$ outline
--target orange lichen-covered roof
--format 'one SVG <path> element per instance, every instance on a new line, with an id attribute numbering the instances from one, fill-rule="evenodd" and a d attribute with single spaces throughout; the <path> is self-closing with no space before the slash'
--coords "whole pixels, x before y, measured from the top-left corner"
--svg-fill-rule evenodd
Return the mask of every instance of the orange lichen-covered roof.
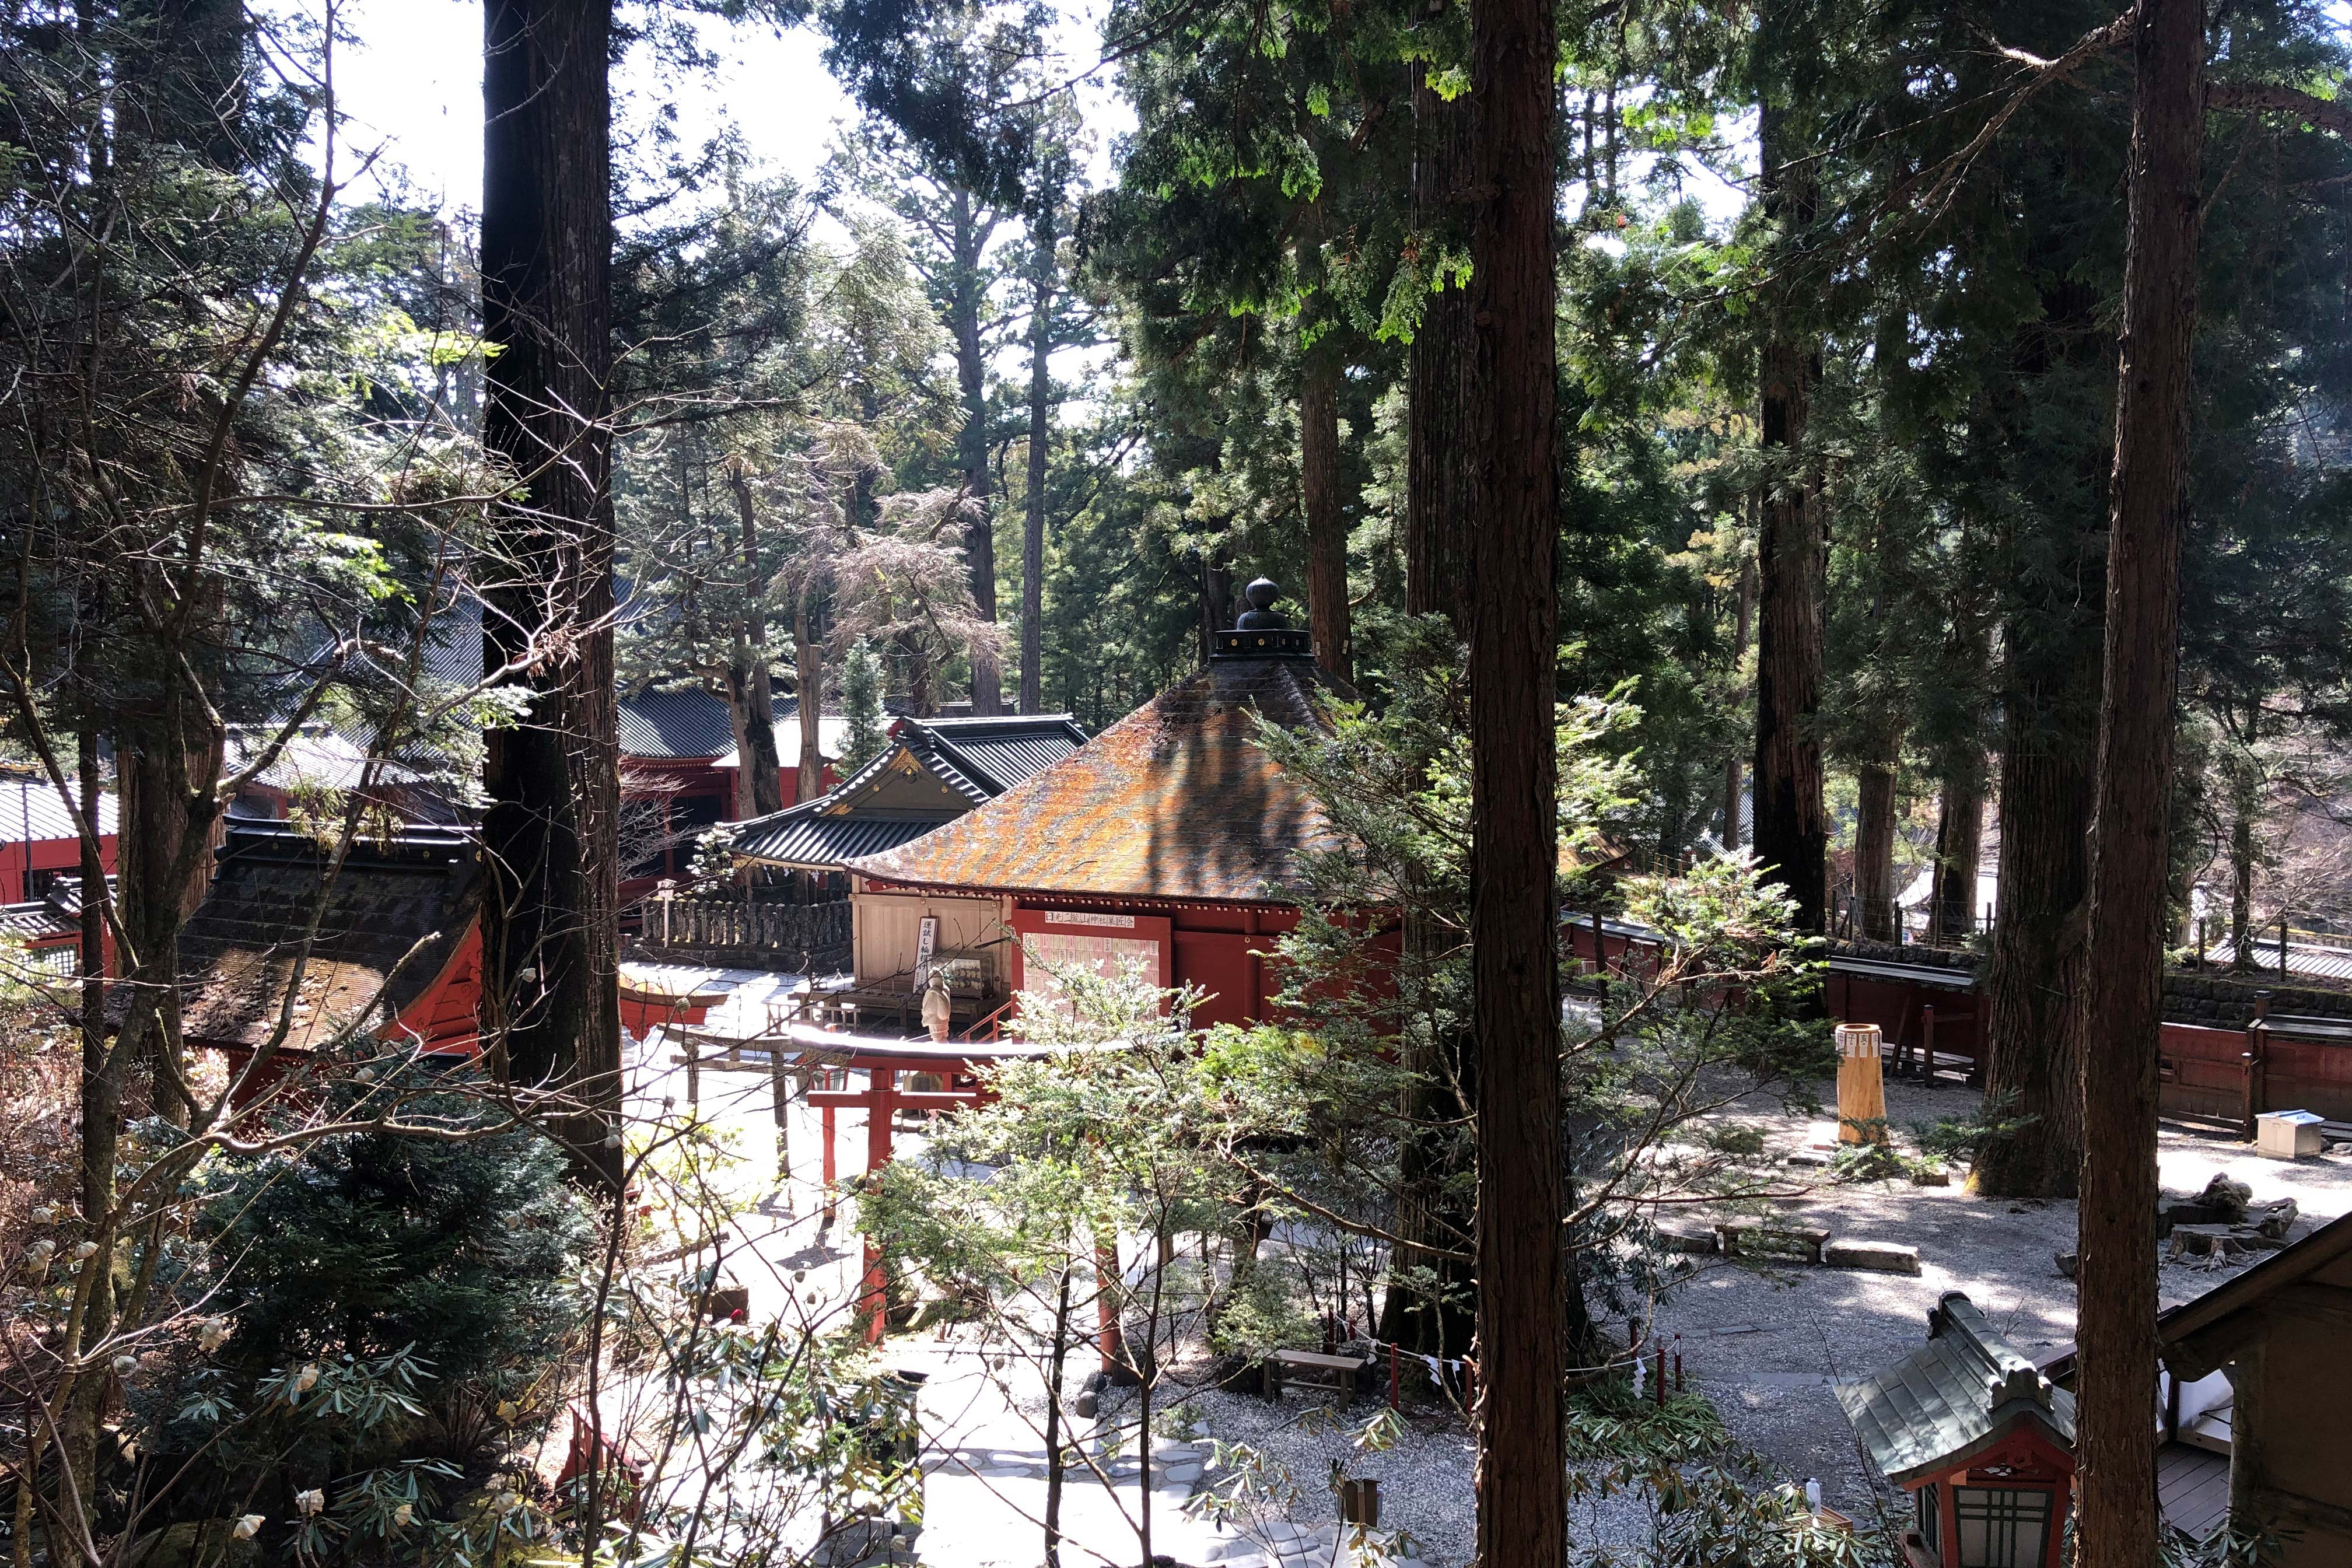
<path id="1" fill-rule="evenodd" d="M 983 805 L 900 847 L 848 862 L 855 872 L 894 882 L 940 888 L 1251 902 L 1293 902 L 1298 853 L 1337 844 L 1338 835 L 1315 800 L 1255 742 L 1257 715 L 1292 729 L 1323 724 L 1318 693 L 1353 694 L 1300 658 L 1223 658 L 1112 726 L 1070 755 Z"/>

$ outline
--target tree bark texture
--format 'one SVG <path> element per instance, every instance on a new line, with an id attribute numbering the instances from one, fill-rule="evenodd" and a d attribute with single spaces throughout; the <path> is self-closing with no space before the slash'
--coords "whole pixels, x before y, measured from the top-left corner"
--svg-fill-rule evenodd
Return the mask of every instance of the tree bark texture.
<path id="1" fill-rule="evenodd" d="M 772 680 L 767 648 L 767 577 L 760 563 L 756 511 L 748 477 L 739 464 L 730 476 L 737 504 L 746 605 L 729 680 L 730 703 L 734 705 L 741 732 L 738 749 L 736 810 L 740 817 L 759 816 L 782 810 L 781 759 L 774 737 Z"/>
<path id="2" fill-rule="evenodd" d="M 2158 1197 L 2157 1119 L 2175 718 L 2180 557 L 2186 530 L 2207 48 L 2203 0 L 2139 0 L 2134 42 L 2137 68 L 2095 804 L 2081 1043 L 2084 1121 L 2099 1133 L 2084 1143 L 2079 1217 L 2078 1534 L 2082 1568 L 2137 1568 L 2156 1559 L 2159 1528 L 2148 1402 L 2157 1374 L 2158 1253 L 2150 1218 Z"/>
<path id="3" fill-rule="evenodd" d="M 1467 635 L 1466 555 L 1473 505 L 1469 371 L 1472 362 L 1468 290 L 1455 284 L 1425 298 L 1413 338 L 1409 370 L 1403 602 L 1408 616 L 1443 615 L 1458 640 Z M 1476 1105 L 1476 1061 L 1472 1041 L 1449 1013 L 1402 1022 L 1410 1070 L 1400 1108 L 1406 1131 L 1400 1149 L 1398 1234 L 1411 1243 L 1458 1252 L 1475 1247 L 1475 1142 L 1453 1130 L 1469 1124 Z M 1417 244 L 1431 254 L 1466 247 L 1463 191 L 1467 183 L 1469 106 L 1466 97 L 1446 101 L 1422 81 L 1416 82 L 1412 202 Z M 1396 1261 L 1425 1270 L 1427 1282 L 1398 1278 L 1382 1302 L 1380 1335 L 1420 1353 L 1453 1359 L 1471 1353 L 1476 1327 L 1476 1275 L 1468 1262 L 1404 1250 Z M 1425 986 L 1454 939 L 1417 900 L 1409 900 L 1402 921 L 1403 960 L 1410 981 Z"/>
<path id="4" fill-rule="evenodd" d="M 808 802 L 823 793 L 822 718 L 824 681 L 822 647 L 814 631 L 813 587 L 803 584 L 796 596 L 793 621 L 798 722 L 801 744 L 796 785 L 796 801 Z"/>
<path id="5" fill-rule="evenodd" d="M 1974 766 L 1949 772 L 1941 784 L 1936 862 L 1933 875 L 1931 942 L 1956 944 L 1971 934 L 1980 912 L 1976 907 L 1979 866 L 1981 858 L 1985 801 L 1980 774 Z"/>
<path id="6" fill-rule="evenodd" d="M 1409 614 L 1446 614 L 1460 638 L 1468 636 L 1467 568 L 1473 496 L 1471 427 L 1473 349 L 1470 291 L 1457 282 L 1426 296 L 1411 346 L 1408 398 L 1405 605 Z M 1448 102 L 1423 82 L 1414 91 L 1413 222 L 1417 242 L 1425 252 L 1461 248 L 1466 242 L 1470 104 L 1465 96 Z"/>
<path id="7" fill-rule="evenodd" d="M 1828 837 L 1818 721 L 1823 681 L 1823 612 L 1825 563 L 1813 462 L 1805 444 L 1813 387 L 1819 376 L 1818 346 L 1795 337 L 1786 300 L 1774 304 L 1774 322 L 1759 360 L 1760 437 L 1770 475 L 1762 504 L 1759 545 L 1758 650 L 1752 842 L 1757 859 L 1773 871 L 1794 902 L 1798 929 L 1820 932 L 1825 921 Z M 1790 134 L 1783 111 L 1767 104 L 1760 118 L 1767 207 L 1783 227 L 1783 246 L 1814 221 L 1819 195 L 1812 166 Z"/>
<path id="8" fill-rule="evenodd" d="M 1563 1151 L 1556 933 L 1556 775 L 1553 741 L 1558 624 L 1554 175 L 1556 22 L 1551 0 L 1472 0 L 1473 313 L 1475 463 L 1472 659 L 1474 1026 L 1478 1057 L 1479 1454 L 1476 1479 L 1478 1560 L 1512 1568 L 1559 1568 L 1565 1557 Z"/>
<path id="9" fill-rule="evenodd" d="M 1307 604 L 1311 638 L 1318 667 L 1344 680 L 1352 681 L 1346 521 L 1342 501 L 1338 401 L 1339 365 L 1328 353 L 1309 350 L 1300 374 L 1298 398 L 1300 472 L 1307 547 Z"/>
<path id="10" fill-rule="evenodd" d="M 1053 406 L 1050 370 L 1053 306 L 1057 286 L 1055 203 L 1041 196 L 1038 216 L 1032 224 L 1035 254 L 1030 338 L 1029 422 L 1023 546 L 1021 662 L 1018 709 L 1026 715 L 1043 712 L 1043 586 L 1047 484 Z"/>
<path id="11" fill-rule="evenodd" d="M 617 793 L 610 429 L 610 7 L 592 0 L 489 0 L 485 8 L 485 173 L 480 247 L 485 340 L 499 346 L 486 374 L 485 447 L 510 470 L 518 488 L 494 518 L 500 561 L 486 595 L 486 657 L 500 663 L 526 658 L 533 707 L 520 725 L 488 734 L 484 780 L 491 803 L 482 827 L 488 881 L 482 919 L 485 981 L 482 1026 L 495 1062 L 511 1082 L 563 1086 L 580 1108 L 561 1128 L 581 1169 L 616 1183 L 620 1052 L 615 962 Z"/>
<path id="12" fill-rule="evenodd" d="M 1727 850 L 1738 849 L 1742 843 L 1745 798 L 1742 759 L 1736 749 L 1725 759 L 1722 846 Z M 1743 561 L 1736 586 L 1734 639 L 1731 650 L 1731 664 L 1735 678 L 1745 663 L 1749 646 L 1755 605 L 1756 579 L 1752 563 Z"/>
<path id="13" fill-rule="evenodd" d="M 1854 881 L 1859 909 L 1859 931 L 1866 940 L 1889 942 L 1897 941 L 1898 924 L 1895 901 L 1896 892 L 1894 854 L 1896 829 L 1897 776 L 1895 764 L 1882 758 L 1864 762 L 1858 769 L 1858 809 L 1854 852 Z"/>
<path id="14" fill-rule="evenodd" d="M 971 193 L 958 188 L 951 197 L 954 271 L 950 327 L 953 342 L 963 421 L 958 442 L 958 459 L 971 509 L 963 531 L 971 588 L 980 619 L 992 624 L 997 621 L 995 549 L 987 451 L 986 362 L 981 321 L 983 304 L 982 250 L 984 240 Z M 1003 712 L 1000 663 L 994 649 L 976 647 L 971 652 L 972 711 L 978 715 L 994 715 Z"/>
<path id="15" fill-rule="evenodd" d="M 1997 913 L 1986 977 L 1989 1055 L 1986 1094 L 2017 1117 L 2032 1119 L 2016 1136 L 1990 1141 L 1976 1157 L 1973 1178 L 1979 1192 L 1997 1196 L 2073 1196 L 2084 1133 L 2076 1055 L 2069 1017 L 2071 999 L 2081 976 L 2088 864 L 2086 832 L 2092 789 L 2090 748 L 2082 738 L 2035 718 L 2068 695 L 2035 681 L 2011 697 L 2005 723 L 2000 786 L 2001 833 Z M 2095 662 L 2096 644 L 2078 636 L 2083 650 Z"/>

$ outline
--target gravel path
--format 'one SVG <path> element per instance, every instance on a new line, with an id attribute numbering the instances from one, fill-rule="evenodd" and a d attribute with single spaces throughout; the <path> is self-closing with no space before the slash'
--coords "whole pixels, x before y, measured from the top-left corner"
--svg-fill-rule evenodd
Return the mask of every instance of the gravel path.
<path id="1" fill-rule="evenodd" d="M 1927 1314 L 1946 1290 L 1963 1290 L 2025 1352 L 2043 1360 L 2072 1343 L 2075 1315 L 2074 1285 L 2056 1270 L 2053 1255 L 2074 1248 L 2077 1217 L 2073 1201 L 2011 1202 L 1976 1197 L 1958 1186 L 1923 1189 L 1903 1182 L 1832 1185 L 1822 1172 L 1792 1172 L 1815 1183 L 1805 1197 L 1780 1205 L 1794 1222 L 1840 1237 L 1916 1246 L 1923 1271 L 1918 1278 L 1802 1268 L 1769 1273 L 1713 1261 L 1697 1269 L 1659 1305 L 1659 1331 L 1678 1336 L 1686 1371 L 1713 1400 L 1736 1438 L 1758 1450 L 1796 1479 L 1821 1479 L 1829 1504 L 1863 1519 L 1887 1495 L 1869 1482 L 1830 1384 L 1897 1359 L 1924 1340 Z M 2257 1202 L 2292 1195 L 2303 1211 L 2294 1237 L 2352 1209 L 2352 1158 L 2338 1154 L 2293 1164 L 2257 1157 L 2243 1142 L 2167 1123 L 2159 1136 L 2160 1177 L 2168 1191 L 2193 1192 L 2221 1172 L 2250 1184 Z M 1896 1128 L 1973 1110 L 1979 1096 L 1964 1088 L 1888 1082 L 1889 1120 Z M 1759 1098 L 1719 1118 L 1757 1127 L 1775 1153 L 1803 1149 L 1811 1120 Z M 2197 1297 L 2236 1271 L 2236 1268 L 2166 1263 L 2158 1285 L 2166 1306 Z"/>
<path id="2" fill-rule="evenodd" d="M 1657 1325 L 1737 1439 L 1792 1481 L 1821 1479 L 1828 1504 L 1867 1522 L 1895 1500 L 1866 1473 L 1830 1384 L 1898 1358 L 1923 1340 L 1927 1312 L 1946 1290 L 1965 1290 L 2022 1350 L 2043 1360 L 2072 1343 L 2074 1287 L 2055 1269 L 2054 1254 L 2073 1249 L 2077 1218 L 2072 1201 L 2011 1203 L 1900 1181 L 1838 1185 L 1818 1170 L 1783 1167 L 1807 1191 L 1779 1205 L 1792 1221 L 1843 1237 L 1916 1246 L 1923 1268 L 1918 1278 L 1823 1268 L 1761 1269 L 1704 1260 L 1657 1305 Z M 1286 1517 L 1297 1526 L 1321 1525 L 1333 1516 L 1326 1484 L 1332 1462 L 1381 1483 L 1383 1522 L 1410 1531 L 1418 1557 L 1437 1568 L 1468 1562 L 1474 1546 L 1473 1445 L 1452 1419 L 1420 1415 L 1388 1452 L 1359 1452 L 1353 1437 L 1379 1407 L 1361 1399 L 1335 1419 L 1309 1415 L 1297 1395 L 1279 1405 L 1248 1395 L 1207 1391 L 1193 1396 L 1204 1432 L 1262 1450 L 1288 1469 L 1302 1495 Z M 2303 1210 L 2294 1237 L 2352 1209 L 2352 1155 L 2291 1163 L 2261 1159 L 2236 1140 L 2168 1124 L 2159 1133 L 2162 1180 L 2169 1191 L 2194 1192 L 2218 1173 L 2249 1183 L 2258 1202 L 2292 1195 Z M 1647 1536 L 1653 1519 L 1643 1500 L 1618 1498 L 1578 1503 L 1572 1536 L 1579 1547 L 1636 1544 Z M 1979 1096 L 1958 1086 L 1888 1083 L 1889 1120 L 1896 1129 L 1973 1111 Z M 1776 1100 L 1758 1095 L 1717 1118 L 1755 1127 L 1776 1157 L 1804 1150 L 1816 1116 L 1785 1110 Z M 2159 1289 L 2166 1305 L 2200 1296 L 2237 1268 L 2167 1263 Z"/>

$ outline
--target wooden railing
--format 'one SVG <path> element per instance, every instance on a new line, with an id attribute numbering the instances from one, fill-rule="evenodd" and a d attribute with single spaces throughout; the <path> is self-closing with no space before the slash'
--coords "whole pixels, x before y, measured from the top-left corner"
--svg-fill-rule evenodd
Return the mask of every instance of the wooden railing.
<path id="1" fill-rule="evenodd" d="M 644 905 L 642 939 L 648 947 L 753 955 L 780 959 L 795 968 L 804 962 L 818 968 L 837 964 L 846 957 L 852 936 L 851 906 L 847 900 L 811 904 L 656 896 Z"/>

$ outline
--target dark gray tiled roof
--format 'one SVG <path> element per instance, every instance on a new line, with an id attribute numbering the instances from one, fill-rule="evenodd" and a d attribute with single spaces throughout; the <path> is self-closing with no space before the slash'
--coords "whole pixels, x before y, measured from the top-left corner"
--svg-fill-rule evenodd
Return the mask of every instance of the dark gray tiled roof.
<path id="1" fill-rule="evenodd" d="M 2074 1395 L 2053 1387 L 2031 1361 L 1999 1334 L 1962 1292 L 1948 1292 L 1929 1317 L 1929 1342 L 1903 1360 L 1873 1374 L 1836 1384 L 1836 1395 L 1876 1468 L 1897 1485 L 1959 1465 L 2020 1420 L 2037 1422 L 2062 1447 L 2072 1447 L 2074 1435 Z"/>
<path id="2" fill-rule="evenodd" d="M 772 865 L 811 869 L 835 869 L 849 859 L 897 847 L 940 826 L 941 820 L 831 816 L 809 808 L 822 803 L 813 802 L 759 820 L 758 831 L 740 834 L 732 847 L 736 855 Z"/>
<path id="3" fill-rule="evenodd" d="M 851 858 L 894 850 L 951 820 L 954 815 L 867 814 L 860 802 L 901 756 L 909 757 L 968 804 L 978 805 L 1076 752 L 1086 742 L 1085 732 L 1069 715 L 905 720 L 899 724 L 893 743 L 826 795 L 741 825 L 732 843 L 735 855 L 768 864 L 812 869 L 838 868 Z"/>
<path id="4" fill-rule="evenodd" d="M 61 910 L 55 902 L 44 900 L 0 906 L 0 934 L 28 942 L 52 941 L 62 936 L 79 935 L 80 928 L 79 918 Z"/>
<path id="5" fill-rule="evenodd" d="M 440 978 L 476 918 L 480 895 L 478 852 L 465 833 L 412 826 L 389 842 L 356 839 L 326 897 L 316 943 L 310 953 L 288 1047 L 300 1049 L 320 1045 L 382 998 L 389 1015 L 396 1015 Z M 214 1045 L 256 1046 L 269 1037 L 310 913 L 319 901 L 327 857 L 320 844 L 279 825 L 231 823 L 210 890 L 180 936 L 180 962 L 186 986 L 183 1025 L 189 1038 Z"/>
<path id="6" fill-rule="evenodd" d="M 735 743 L 731 717 L 722 698 L 698 686 L 673 689 L 651 689 L 633 695 L 623 693 L 618 701 L 618 741 L 623 754 L 651 760 L 698 760 L 732 758 Z M 778 726 L 798 715 L 798 697 L 780 695 L 772 700 L 772 719 Z M 789 754 L 797 761 L 797 734 L 791 737 Z M 779 729 L 780 752 L 787 736 Z"/>

